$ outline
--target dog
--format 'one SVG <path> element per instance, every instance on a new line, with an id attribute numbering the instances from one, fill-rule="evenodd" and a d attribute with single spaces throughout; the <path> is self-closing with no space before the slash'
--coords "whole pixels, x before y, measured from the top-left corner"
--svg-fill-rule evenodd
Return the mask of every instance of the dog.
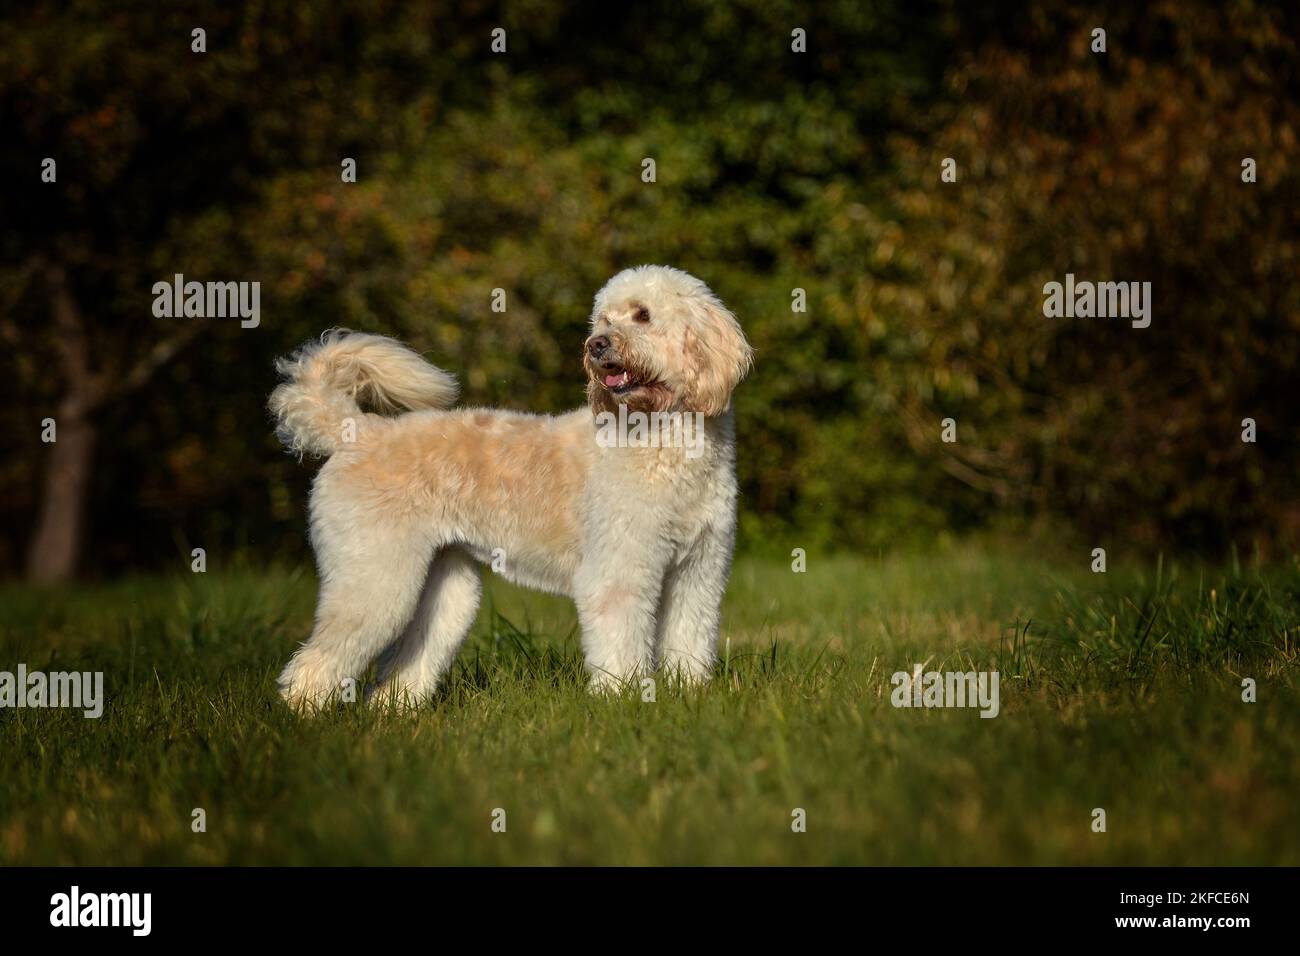
<path id="1" fill-rule="evenodd" d="M 319 569 L 320 590 L 314 628 L 279 676 L 280 695 L 295 709 L 317 710 L 379 659 L 378 680 L 366 693 L 417 704 L 430 700 L 473 624 L 482 594 L 478 565 L 486 563 L 517 584 L 570 597 L 576 603 L 589 685 L 595 691 L 615 690 L 660 668 L 691 685 L 707 681 L 714 665 L 724 591 L 732 562 L 738 496 L 732 392 L 752 367 L 753 352 L 737 319 L 702 281 L 676 268 L 646 265 L 617 273 L 595 296 L 583 357 L 588 407 L 557 416 L 456 407 L 456 380 L 392 338 L 336 329 L 276 365 L 284 379 L 268 400 L 281 439 L 293 453 L 328 458 L 315 478 L 310 499 L 310 536 Z M 692 451 L 675 441 L 607 441 L 613 424 L 628 421 L 680 422 L 684 415 L 700 424 Z"/>

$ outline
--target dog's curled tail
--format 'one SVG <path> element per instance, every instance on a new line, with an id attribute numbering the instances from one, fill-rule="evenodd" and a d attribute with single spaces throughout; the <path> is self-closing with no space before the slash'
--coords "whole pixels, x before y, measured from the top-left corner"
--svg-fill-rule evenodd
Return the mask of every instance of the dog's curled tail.
<path id="1" fill-rule="evenodd" d="M 318 342 L 309 342 L 291 356 L 278 360 L 275 367 L 286 380 L 272 392 L 268 405 L 276 420 L 278 437 L 292 452 L 324 457 L 334 453 L 344 444 L 349 418 L 358 429 L 362 421 L 362 403 L 379 413 L 452 406 L 457 396 L 457 383 L 451 375 L 426 362 L 418 353 L 393 339 L 377 335 L 340 330 L 327 331 Z"/>

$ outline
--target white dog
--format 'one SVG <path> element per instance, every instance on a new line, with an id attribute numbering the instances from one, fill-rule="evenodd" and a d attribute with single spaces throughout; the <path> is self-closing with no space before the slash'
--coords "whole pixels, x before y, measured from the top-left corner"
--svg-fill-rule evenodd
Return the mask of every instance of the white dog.
<path id="1" fill-rule="evenodd" d="M 311 537 L 321 575 L 315 630 L 278 679 L 281 693 L 292 704 L 314 710 L 382 653 L 378 689 L 414 703 L 430 698 L 472 625 L 482 592 L 476 562 L 493 563 L 516 583 L 575 599 L 586 661 L 594 688 L 616 687 L 659 666 L 691 683 L 706 680 L 714 663 L 721 603 L 731 563 L 736 509 L 732 391 L 750 368 L 753 353 L 736 319 L 701 280 L 669 267 L 643 266 L 616 274 L 595 297 L 584 357 L 589 408 L 554 417 L 497 410 L 451 408 L 457 392 L 453 378 L 391 338 L 333 331 L 277 365 L 286 380 L 269 398 L 283 440 L 294 452 L 330 457 L 315 479 L 310 505 Z M 637 414 L 660 424 L 675 423 L 677 438 L 699 425 L 692 447 L 642 433 L 607 441 L 611 422 L 639 424 Z"/>

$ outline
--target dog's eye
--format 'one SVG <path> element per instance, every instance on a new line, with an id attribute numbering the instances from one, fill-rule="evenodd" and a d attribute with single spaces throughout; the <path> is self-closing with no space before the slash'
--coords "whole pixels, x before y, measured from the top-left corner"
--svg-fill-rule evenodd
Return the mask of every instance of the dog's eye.
<path id="1" fill-rule="evenodd" d="M 644 307 L 642 306 L 637 308 L 637 309 L 633 315 L 633 320 L 638 323 L 648 323 L 650 320 L 650 312 Z"/>

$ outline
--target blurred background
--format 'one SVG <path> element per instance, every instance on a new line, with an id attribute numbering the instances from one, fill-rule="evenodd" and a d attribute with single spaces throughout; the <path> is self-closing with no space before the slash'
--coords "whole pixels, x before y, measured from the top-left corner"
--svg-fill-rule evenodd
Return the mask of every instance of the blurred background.
<path id="1" fill-rule="evenodd" d="M 4 130 L 0 208 L 0 575 L 49 581 L 188 566 L 190 547 L 206 548 L 210 567 L 234 560 L 307 560 L 304 508 L 311 474 L 276 444 L 264 406 L 276 357 L 333 325 L 398 335 L 457 376 L 468 402 L 556 412 L 582 403 L 580 347 L 592 294 L 617 269 L 644 262 L 671 263 L 701 276 L 736 311 L 758 352 L 755 372 L 738 393 L 743 549 L 873 551 L 992 531 L 1051 540 L 1121 541 L 1128 550 L 1222 554 L 1231 546 L 1282 555 L 1300 539 L 1300 398 L 1299 8 L 1294 4 L 968 4 L 956 2 L 687 2 L 629 11 L 612 4 L 344 2 L 326 4 L 30 3 L 0 13 L 0 129 Z M 1152 282 L 1151 328 L 1113 319 L 1044 319 L 1042 285 L 1072 272 L 1081 279 Z M 261 282 L 261 322 L 154 318 L 152 284 L 178 273 L 188 280 Z M 959 441 L 940 442 L 942 419 L 956 419 Z M 57 159 L 57 183 L 41 183 L 43 158 Z M 343 158 L 356 159 L 358 182 L 340 182 Z M 1093 28 L 1106 29 L 1107 53 L 1090 52 Z M 57 443 L 41 442 L 43 418 L 57 420 Z M 940 182 L 944 158 L 956 159 L 958 182 Z M 506 29 L 507 53 L 490 52 L 494 28 Z M 1240 440 L 1245 417 L 1257 421 L 1258 443 Z M 793 29 L 806 30 L 807 53 L 791 52 Z M 193 29 L 205 29 L 207 53 L 191 52 Z M 1245 157 L 1257 161 L 1257 183 L 1241 181 Z M 508 311 L 492 312 L 492 289 L 505 289 Z M 657 182 L 641 181 L 644 158 L 656 160 Z M 792 311 L 792 290 L 806 290 L 806 312 Z"/>

